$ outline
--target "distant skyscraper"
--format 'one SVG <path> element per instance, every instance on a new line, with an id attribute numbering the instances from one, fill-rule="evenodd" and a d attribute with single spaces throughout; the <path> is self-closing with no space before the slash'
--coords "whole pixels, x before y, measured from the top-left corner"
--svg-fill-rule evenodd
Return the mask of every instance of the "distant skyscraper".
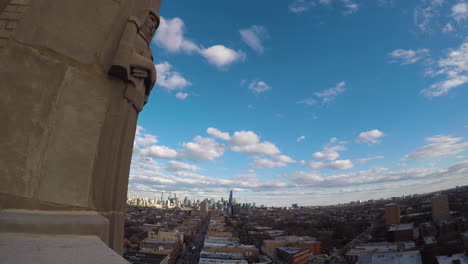
<path id="1" fill-rule="evenodd" d="M 200 205 L 200 210 L 203 212 L 209 212 L 210 210 L 209 204 L 207 200 L 204 200 Z"/>
<path id="2" fill-rule="evenodd" d="M 234 205 L 233 196 L 233 192 L 231 189 L 228 203 L 227 211 L 229 212 L 227 212 L 229 216 L 233 216 L 234 214 Z"/>
<path id="3" fill-rule="evenodd" d="M 449 205 L 448 198 L 446 195 L 443 195 L 439 196 L 433 197 L 431 201 L 432 205 L 432 217 L 434 221 L 442 220 L 445 219 L 449 218 Z"/>
<path id="4" fill-rule="evenodd" d="M 385 206 L 385 220 L 387 225 L 400 224 L 400 206 L 395 203 L 391 203 L 386 205 Z"/>

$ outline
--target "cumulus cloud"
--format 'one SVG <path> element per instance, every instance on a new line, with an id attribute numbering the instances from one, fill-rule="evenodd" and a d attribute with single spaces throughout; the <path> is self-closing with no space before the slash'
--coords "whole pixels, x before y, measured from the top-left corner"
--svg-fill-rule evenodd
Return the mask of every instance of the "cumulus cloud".
<path id="1" fill-rule="evenodd" d="M 305 140 L 306 137 L 305 136 L 301 136 L 296 139 L 297 142 L 301 142 L 301 141 Z"/>
<path id="2" fill-rule="evenodd" d="M 316 170 L 324 168 L 327 165 L 323 162 L 320 162 L 311 160 L 311 161 L 308 162 L 309 167 Z"/>
<path id="3" fill-rule="evenodd" d="M 245 153 L 253 155 L 269 155 L 271 156 L 279 154 L 280 150 L 272 143 L 267 141 L 260 142 L 260 137 L 251 131 L 236 131 L 232 136 L 230 140 L 231 148 L 233 151 Z"/>
<path id="4" fill-rule="evenodd" d="M 165 169 L 168 171 L 196 171 L 200 170 L 200 168 L 194 165 L 189 164 L 178 161 L 169 161 L 166 165 Z"/>
<path id="5" fill-rule="evenodd" d="M 164 17 L 160 17 L 160 24 L 158 29 L 156 32 L 154 40 L 157 45 L 165 49 L 170 52 L 185 52 L 187 53 L 198 52 L 199 50 L 198 46 L 192 41 L 186 39 L 184 35 L 185 29 L 185 25 L 183 21 L 179 18 L 165 19 Z"/>
<path id="6" fill-rule="evenodd" d="M 172 53 L 183 52 L 189 54 L 197 53 L 202 56 L 211 64 L 224 69 L 233 63 L 244 60 L 246 56 L 242 51 L 238 51 L 228 48 L 223 45 L 216 45 L 206 48 L 202 48 L 193 41 L 186 39 L 185 35 L 185 23 L 179 18 L 166 19 L 161 16 L 161 23 L 155 35 L 154 42 L 160 47 Z"/>
<path id="7" fill-rule="evenodd" d="M 142 147 L 154 144 L 156 144 L 158 141 L 157 137 L 148 133 L 146 133 L 145 134 L 144 129 L 142 126 L 138 125 L 136 130 L 135 139 L 134 145 Z"/>
<path id="8" fill-rule="evenodd" d="M 158 73 L 157 84 L 158 85 L 162 87 L 166 90 L 168 91 L 181 90 L 185 88 L 186 87 L 191 85 L 191 83 L 184 78 L 181 74 L 177 72 L 171 71 L 172 65 L 167 62 L 162 62 L 162 63 L 155 65 L 157 73 Z"/>
<path id="9" fill-rule="evenodd" d="M 328 168 L 332 170 L 344 170 L 349 169 L 354 167 L 354 165 L 351 160 L 336 160 L 331 162 L 327 165 L 327 169 Z"/>
<path id="10" fill-rule="evenodd" d="M 452 25 L 451 23 L 447 23 L 444 27 L 442 31 L 444 33 L 449 33 L 455 31 L 455 29 Z"/>
<path id="11" fill-rule="evenodd" d="M 179 157 L 187 159 L 193 161 L 198 161 L 203 160 L 208 161 L 213 160 L 222 156 L 225 150 L 225 145 L 217 143 L 214 139 L 210 138 L 205 138 L 200 136 L 196 136 L 192 142 L 184 143 L 181 145 L 185 148 L 179 151 Z"/>
<path id="12" fill-rule="evenodd" d="M 276 156 L 271 159 L 261 158 L 255 159 L 253 163 L 251 163 L 251 166 L 256 169 L 261 169 L 279 167 L 283 167 L 287 166 L 288 163 L 293 163 L 297 162 L 288 156 L 284 155 L 278 155 L 280 156 Z"/>
<path id="13" fill-rule="evenodd" d="M 443 135 L 438 135 L 426 138 L 425 141 L 429 143 L 429 144 L 418 149 L 404 156 L 404 159 L 417 160 L 421 160 L 434 159 L 446 157 L 452 155 L 458 154 L 464 151 L 468 146 L 468 142 L 460 142 L 464 139 L 460 137 L 454 137 Z"/>
<path id="14" fill-rule="evenodd" d="M 271 90 L 271 86 L 269 86 L 266 82 L 262 81 L 253 81 L 249 84 L 248 89 L 254 92 L 255 93 L 259 94 L 265 92 L 269 90 Z"/>
<path id="15" fill-rule="evenodd" d="M 385 157 L 383 156 L 374 156 L 366 158 L 361 158 L 356 160 L 355 163 L 359 164 L 363 164 L 373 160 L 379 159 L 383 159 Z"/>
<path id="16" fill-rule="evenodd" d="M 188 93 L 185 93 L 179 92 L 176 94 L 176 98 L 180 100 L 184 100 L 188 97 Z"/>
<path id="17" fill-rule="evenodd" d="M 335 146 L 328 146 L 324 147 L 322 151 L 316 152 L 312 155 L 313 158 L 326 161 L 330 161 L 335 160 L 340 157 L 339 151 L 343 151 L 347 148 L 341 145 L 337 145 Z"/>
<path id="18" fill-rule="evenodd" d="M 222 132 L 216 128 L 210 127 L 208 128 L 207 128 L 206 132 L 210 135 L 222 140 L 228 141 L 230 140 L 230 136 L 229 133 L 225 132 Z"/>
<path id="19" fill-rule="evenodd" d="M 346 87 L 345 89 L 346 84 L 344 81 L 340 81 L 335 87 L 331 88 L 318 92 L 315 93 L 316 96 L 322 99 L 322 103 L 327 103 L 333 101 L 336 97 L 340 95 L 346 91 Z"/>
<path id="20" fill-rule="evenodd" d="M 177 157 L 178 155 L 177 151 L 165 146 L 153 145 L 140 150 L 138 154 L 143 155 L 155 158 L 166 159 L 173 159 Z"/>
<path id="21" fill-rule="evenodd" d="M 226 67 L 235 62 L 242 61 L 246 58 L 245 54 L 241 51 L 236 51 L 232 49 L 226 47 L 222 45 L 217 45 L 200 50 L 200 54 L 207 59 L 208 62 L 218 67 Z"/>
<path id="22" fill-rule="evenodd" d="M 253 50 L 260 54 L 264 53 L 264 47 L 262 41 L 269 38 L 268 30 L 263 26 L 254 25 L 249 28 L 240 30 L 240 34 L 242 38 L 243 41 Z"/>
<path id="23" fill-rule="evenodd" d="M 412 64 L 417 62 L 423 59 L 428 56 L 429 52 L 429 49 L 407 50 L 402 49 L 398 49 L 393 51 L 389 54 L 389 57 L 393 59 L 395 61 L 400 61 L 401 65 Z"/>
<path id="24" fill-rule="evenodd" d="M 427 74 L 433 76 L 438 76 L 440 75 L 446 77 L 442 81 L 434 83 L 428 88 L 421 91 L 422 94 L 428 97 L 436 97 L 444 94 L 455 88 L 468 83 L 468 39 L 467 37 L 458 49 L 450 49 L 447 53 L 447 55 L 439 60 L 435 69 L 431 68 L 427 70 Z"/>
<path id="25" fill-rule="evenodd" d="M 382 131 L 376 129 L 365 132 L 361 132 L 356 140 L 357 143 L 361 143 L 374 144 L 380 143 L 382 139 L 385 135 Z"/>
<path id="26" fill-rule="evenodd" d="M 354 13 L 358 11 L 359 7 L 357 3 L 355 1 L 351 0 L 341 0 L 341 1 L 345 8 L 345 11 L 343 11 L 343 15 L 349 15 Z"/>
<path id="27" fill-rule="evenodd" d="M 312 7 L 316 5 L 314 1 L 300 0 L 294 0 L 289 6 L 289 11 L 293 13 L 302 13 L 308 10 Z"/>
<path id="28" fill-rule="evenodd" d="M 458 22 L 465 20 L 468 18 L 468 3 L 464 2 L 462 2 L 455 4 L 451 9 L 452 13 L 452 17 Z"/>

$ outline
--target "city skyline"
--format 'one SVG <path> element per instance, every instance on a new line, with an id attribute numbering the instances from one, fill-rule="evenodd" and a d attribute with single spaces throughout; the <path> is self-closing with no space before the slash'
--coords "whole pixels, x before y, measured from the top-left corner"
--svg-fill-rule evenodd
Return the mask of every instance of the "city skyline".
<path id="1" fill-rule="evenodd" d="M 158 80 L 145 111 L 140 115 L 135 142 L 129 184 L 129 193 L 136 195 L 158 196 L 161 192 L 175 192 L 182 196 L 203 198 L 222 197 L 233 188 L 239 203 L 255 202 L 269 206 L 324 205 L 430 192 L 468 184 L 468 111 L 466 107 L 468 72 L 468 3 L 459 0 L 445 1 L 321 1 L 291 0 L 277 2 L 265 1 L 226 3 L 221 6 L 215 1 L 188 3 L 182 11 L 175 1 L 166 3 L 160 8 L 161 24 L 152 43 Z"/>

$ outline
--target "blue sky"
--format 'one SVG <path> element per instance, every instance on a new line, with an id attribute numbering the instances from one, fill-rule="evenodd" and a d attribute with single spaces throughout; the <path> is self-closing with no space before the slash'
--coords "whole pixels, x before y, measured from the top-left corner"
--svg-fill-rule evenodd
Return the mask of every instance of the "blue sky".
<path id="1" fill-rule="evenodd" d="M 159 196 L 161 191 L 174 193 L 194 199 L 227 197 L 229 189 L 234 189 L 238 202 L 254 202 L 267 205 L 287 206 L 294 202 L 303 205 L 320 205 L 433 191 L 468 184 L 468 34 L 468 2 L 461 0 L 347 0 L 221 1 L 217 0 L 185 1 L 164 1 L 160 10 L 161 24 L 152 43 L 155 66 L 158 72 L 158 80 L 148 104 L 140 115 L 131 167 L 129 191 L 132 195 Z"/>

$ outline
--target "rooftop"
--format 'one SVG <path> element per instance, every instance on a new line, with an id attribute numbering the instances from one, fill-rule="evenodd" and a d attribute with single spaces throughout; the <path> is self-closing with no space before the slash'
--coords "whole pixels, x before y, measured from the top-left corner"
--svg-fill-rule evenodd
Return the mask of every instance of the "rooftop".
<path id="1" fill-rule="evenodd" d="M 368 255 L 364 255 L 359 257 L 359 264 L 397 264 L 401 263 L 408 264 L 420 264 L 422 263 L 419 251 L 407 251 L 409 252 L 387 253 L 381 253 Z"/>
<path id="2" fill-rule="evenodd" d="M 393 225 L 389 227 L 388 231 L 398 231 L 409 230 L 414 228 L 414 224 L 412 223 L 404 223 L 406 224 Z"/>
<path id="3" fill-rule="evenodd" d="M 287 254 L 291 254 L 293 255 L 301 252 L 307 249 L 295 247 L 279 247 L 276 249 L 289 253 Z"/>
<path id="4" fill-rule="evenodd" d="M 441 264 L 452 264 L 453 262 L 454 261 L 459 260 L 460 262 L 460 264 L 468 264 L 468 257 L 462 253 L 458 254 L 455 254 L 451 256 L 437 256 L 438 263 Z"/>
<path id="5" fill-rule="evenodd" d="M 249 263 L 245 260 L 233 260 L 219 259 L 201 258 L 200 258 L 198 263 L 201 264 L 220 264 L 224 263 L 229 264 L 247 264 Z"/>

